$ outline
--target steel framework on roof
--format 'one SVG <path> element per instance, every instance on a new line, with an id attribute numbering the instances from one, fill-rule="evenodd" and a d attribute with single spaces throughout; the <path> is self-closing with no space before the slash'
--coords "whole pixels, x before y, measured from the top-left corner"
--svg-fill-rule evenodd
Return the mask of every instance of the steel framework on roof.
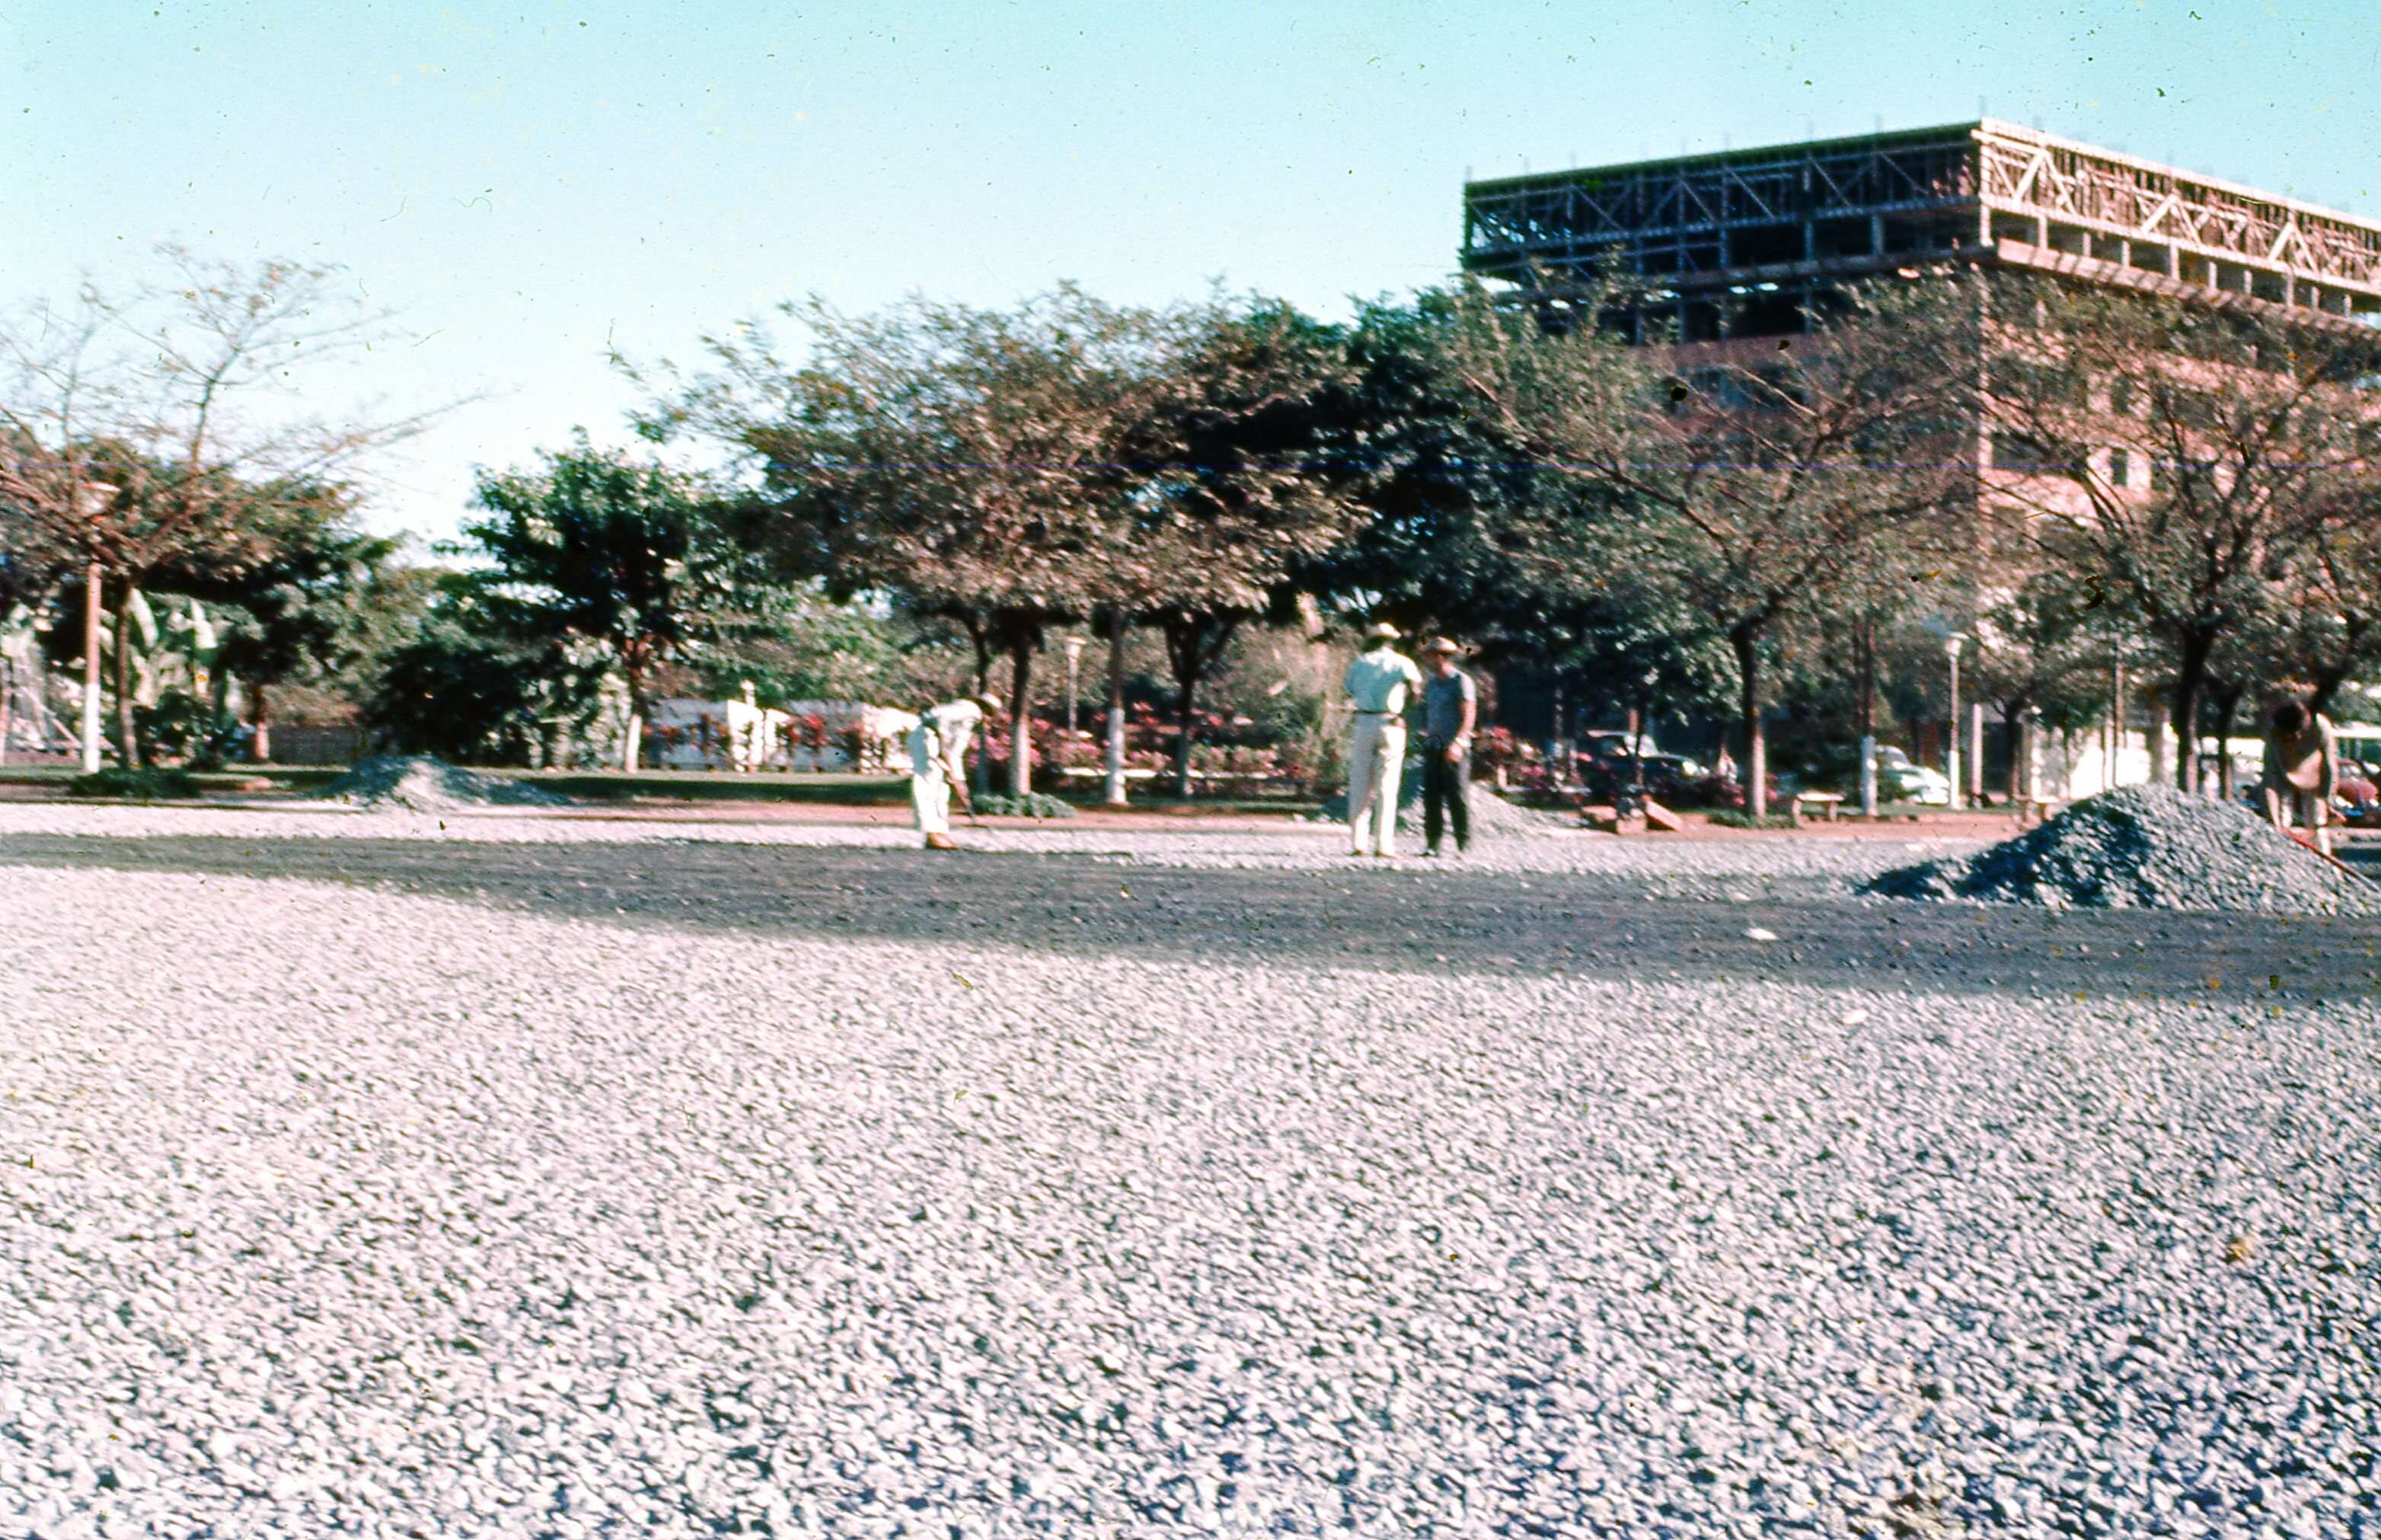
<path id="1" fill-rule="evenodd" d="M 1562 288 L 1599 275 L 1632 290 L 1636 320 L 1675 305 L 1683 340 L 1749 331 L 1790 330 L 1801 302 L 1831 281 L 1942 261 L 2051 272 L 2178 297 L 2293 309 L 2316 324 L 2360 324 L 2381 312 L 2381 225 L 2282 197 L 1988 119 L 1894 133 L 1472 182 L 1465 186 L 1464 271 L 1538 288 Z"/>

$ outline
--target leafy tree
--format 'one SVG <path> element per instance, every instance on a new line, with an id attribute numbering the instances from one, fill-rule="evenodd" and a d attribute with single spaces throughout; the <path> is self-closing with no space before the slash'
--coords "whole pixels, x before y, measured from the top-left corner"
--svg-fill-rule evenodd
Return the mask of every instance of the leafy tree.
<path id="1" fill-rule="evenodd" d="M 1764 661 L 1781 627 L 1962 497 L 1958 427 L 1946 414 L 1947 396 L 1974 358 L 1967 296 L 1947 285 L 1915 285 L 1855 293 L 1810 318 L 1813 331 L 1756 356 L 1727 351 L 1665 379 L 1650 358 L 1595 330 L 1596 296 L 1549 313 L 1493 306 L 1484 295 L 1464 296 L 1462 324 L 1447 330 L 1437 367 L 1470 389 L 1475 408 L 1498 434 L 1579 485 L 1561 518 L 1534 520 L 1531 559 L 1584 594 L 1667 589 L 1660 608 L 1724 640 L 1735 659 L 1751 813 L 1765 814 Z"/>
<path id="2" fill-rule="evenodd" d="M 127 594 L 144 586 L 157 568 L 247 540 L 288 490 L 335 480 L 372 451 L 419 430 L 428 415 L 381 422 L 329 422 L 305 412 L 302 394 L 329 365 L 388 335 L 387 316 L 350 303 L 336 283 L 339 270 L 273 260 L 245 271 L 166 246 L 167 275 L 118 299 L 87 285 L 70 305 L 34 304 L 0 323 L 0 500 L 86 569 L 86 602 L 97 610 L 104 580 L 113 576 Z M 119 751 L 128 769 L 139 763 L 132 712 L 130 612 L 119 600 L 116 646 Z M 85 662 L 96 681 L 96 648 Z"/>
<path id="3" fill-rule="evenodd" d="M 1007 657 L 1015 723 L 1009 762 L 1012 794 L 1030 789 L 1032 663 L 1050 624 L 1086 612 L 1105 597 L 1101 578 L 1139 485 L 1123 449 L 1129 426 L 1143 419 L 1160 387 L 1147 363 L 1158 318 L 1148 310 L 1108 306 L 1068 286 L 1002 312 L 916 298 L 870 317 L 848 316 L 816 301 L 787 309 L 812 335 L 808 366 L 791 368 L 759 327 L 709 341 L 715 373 L 690 382 L 645 424 L 658 434 L 691 426 L 747 453 L 760 465 L 763 496 L 775 515 L 770 539 L 787 572 L 826 579 L 839 593 L 892 592 L 919 612 L 943 616 L 966 628 L 983 659 Z"/>
<path id="4" fill-rule="evenodd" d="M 1352 382 L 1339 336 L 1288 306 L 1265 300 L 1241 306 L 1216 300 L 1164 315 L 1147 367 L 1156 377 L 1156 398 L 1128 426 L 1123 455 L 1142 481 L 1127 518 L 1112 527 L 1107 558 L 1095 581 L 1102 601 L 1155 625 L 1163 633 L 1177 687 L 1177 791 L 1189 796 L 1198 691 L 1245 623 L 1282 605 L 1296 564 L 1314 560 L 1339 544 L 1355 521 L 1356 507 L 1327 463 L 1337 446 L 1330 404 Z"/>
<path id="5" fill-rule="evenodd" d="M 404 541 L 369 534 L 357 527 L 353 494 L 337 485 L 293 484 L 275 495 L 233 550 L 192 549 L 148 573 L 148 590 L 203 601 L 222 623 L 215 714 L 221 715 L 227 680 L 240 680 L 255 733 L 250 753 L 261 762 L 270 757 L 273 691 L 296 679 L 334 677 L 386 650 L 391 628 L 411 629 L 427 600 L 417 583 L 389 570 Z"/>
<path id="6" fill-rule="evenodd" d="M 2356 546 L 2361 502 L 2351 491 L 2375 421 L 2375 395 L 2362 384 L 2380 353 L 2368 331 L 2236 306 L 2178 304 L 2080 286 L 2039 283 L 2029 289 L 2031 324 L 2014 330 L 1976 398 L 1994 432 L 1988 498 L 2011 510 L 2047 562 L 2102 583 L 2166 652 L 2173 670 L 2172 724 L 2185 745 L 2193 743 L 2228 646 L 2236 653 L 2270 610 L 2350 571 L 2325 564 Z M 2177 771 L 2187 789 L 2195 769 L 2187 752 Z M 2355 612 L 2372 609 L 2369 587 Z"/>
<path id="7" fill-rule="evenodd" d="M 836 602 L 806 586 L 747 588 L 731 612 L 712 616 L 712 643 L 690 665 L 704 692 L 724 697 L 751 680 L 761 701 L 772 705 L 815 699 L 874 700 L 911 698 L 919 686 L 911 654 L 924 640 L 904 616 L 875 613 L 863 604 Z"/>
<path id="8" fill-rule="evenodd" d="M 481 587 L 469 575 L 446 574 L 438 579 L 428 608 L 414 636 L 389 651 L 361 710 L 364 722 L 397 747 L 464 763 L 541 763 L 560 758 L 562 742 L 576 742 L 590 733 L 603 714 L 611 656 L 599 643 L 556 635 L 526 636 L 484 607 Z"/>
<path id="9" fill-rule="evenodd" d="M 2112 624 L 2116 619 L 2097 584 L 2077 582 L 2071 573 L 2054 568 L 2031 574 L 2018 585 L 1975 603 L 1971 641 L 1961 663 L 1971 699 L 1993 703 L 2005 727 L 2009 756 L 2007 793 L 2013 801 L 2023 791 L 2020 733 L 2029 712 L 2039 711 L 2051 728 L 2068 734 L 2091 724 L 2104 704 L 2094 685 L 2113 656 Z"/>
<path id="10" fill-rule="evenodd" d="M 502 637 L 522 645 L 559 647 L 580 637 L 604 649 L 626 688 L 628 715 L 620 767 L 635 770 L 652 674 L 659 663 L 685 653 L 699 638 L 700 609 L 707 600 L 702 557 L 710 525 L 705 497 L 695 482 L 661 466 L 592 448 L 582 433 L 570 451 L 544 455 L 541 469 L 481 475 L 473 504 L 488 515 L 462 526 L 463 541 L 446 549 L 485 564 L 464 576 L 490 625 L 482 639 Z"/>
<path id="11" fill-rule="evenodd" d="M 1504 619 L 1498 610 L 1530 577 L 1523 558 L 1535 523 L 1560 518 L 1564 490 L 1486 413 L 1459 372 L 1445 367 L 1462 328 L 1483 321 L 1478 295 L 1427 290 L 1408 305 L 1377 300 L 1361 308 L 1347 341 L 1351 381 L 1318 405 L 1327 422 L 1336 482 L 1362 511 L 1338 543 L 1292 563 L 1290 579 L 1328 614 L 1354 619 L 1388 619 L 1414 632 L 1434 626 L 1477 637 Z"/>

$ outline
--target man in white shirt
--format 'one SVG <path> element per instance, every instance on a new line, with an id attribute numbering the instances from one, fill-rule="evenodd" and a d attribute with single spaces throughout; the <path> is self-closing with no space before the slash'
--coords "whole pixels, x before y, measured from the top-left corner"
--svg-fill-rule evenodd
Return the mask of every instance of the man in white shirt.
<path id="1" fill-rule="evenodd" d="M 1352 855 L 1394 858 L 1399 778 L 1405 755 L 1407 734 L 1403 720 L 1410 693 L 1424 682 L 1417 664 L 1394 648 L 1401 633 L 1385 622 L 1371 628 L 1366 637 L 1373 647 L 1351 662 L 1342 684 L 1355 709 L 1349 768 L 1349 812 Z"/>
<path id="2" fill-rule="evenodd" d="M 958 848 L 949 837 L 949 808 L 954 785 L 965 795 L 964 757 L 974 730 L 989 718 L 996 718 L 1002 708 L 996 697 L 989 695 L 945 703 L 929 709 L 906 738 L 912 767 L 911 792 L 915 827 L 922 832 L 924 848 L 942 852 Z"/>

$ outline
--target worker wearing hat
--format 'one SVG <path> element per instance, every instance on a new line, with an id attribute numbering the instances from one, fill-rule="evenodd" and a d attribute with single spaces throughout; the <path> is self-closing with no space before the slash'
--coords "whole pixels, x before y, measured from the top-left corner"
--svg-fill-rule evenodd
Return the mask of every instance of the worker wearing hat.
<path id="1" fill-rule="evenodd" d="M 966 811 L 973 811 L 966 790 L 964 757 L 974 730 L 988 719 L 996 719 L 1003 709 L 997 697 L 988 694 L 952 701 L 928 709 L 906 740 L 912 764 L 911 793 L 915 827 L 922 833 L 925 849 L 946 851 L 957 848 L 949 836 L 949 809 L 955 787 Z"/>
<path id="2" fill-rule="evenodd" d="M 1369 649 L 1351 662 L 1342 684 L 1355 709 L 1349 753 L 1348 803 L 1352 855 L 1394 858 L 1399 780 L 1408 737 L 1403 719 L 1410 694 L 1424 683 L 1416 663 L 1395 649 L 1401 635 L 1395 626 L 1382 622 L 1366 632 Z"/>
<path id="3" fill-rule="evenodd" d="M 1443 636 L 1430 640 L 1420 649 L 1430 674 L 1423 687 L 1423 746 L 1422 759 L 1426 855 L 1440 855 L 1443 832 L 1450 823 L 1459 853 L 1469 847 L 1468 761 L 1477 720 L 1477 689 L 1471 676 L 1456 665 L 1461 648 Z"/>

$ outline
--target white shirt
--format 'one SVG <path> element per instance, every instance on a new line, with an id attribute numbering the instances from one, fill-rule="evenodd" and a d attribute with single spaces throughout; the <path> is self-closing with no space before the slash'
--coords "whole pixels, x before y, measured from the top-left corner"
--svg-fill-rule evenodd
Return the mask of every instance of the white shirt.
<path id="1" fill-rule="evenodd" d="M 1352 661 L 1342 685 L 1359 711 L 1398 716 L 1404 712 L 1410 690 L 1421 687 L 1424 679 L 1417 664 L 1386 643 Z"/>
<path id="2" fill-rule="evenodd" d="M 984 715 L 982 707 L 972 700 L 958 700 L 933 707 L 924 713 L 920 731 L 928 736 L 927 757 L 938 759 L 946 765 L 952 779 L 962 779 L 964 756 L 971 735 Z"/>

